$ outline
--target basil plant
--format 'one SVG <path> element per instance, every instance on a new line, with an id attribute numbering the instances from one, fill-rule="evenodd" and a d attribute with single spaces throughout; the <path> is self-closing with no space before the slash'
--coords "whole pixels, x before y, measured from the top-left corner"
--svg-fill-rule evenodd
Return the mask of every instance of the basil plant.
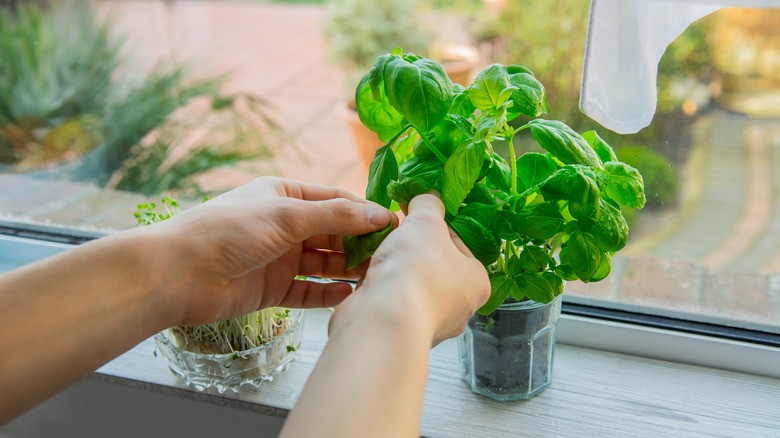
<path id="1" fill-rule="evenodd" d="M 489 315 L 509 297 L 547 303 L 563 292 L 564 280 L 600 281 L 610 273 L 612 255 L 626 245 L 629 230 L 620 207 L 642 208 L 645 202 L 643 179 L 637 170 L 618 160 L 612 148 L 593 130 L 580 134 L 561 122 L 537 117 L 550 111 L 544 87 L 525 66 L 493 64 L 483 69 L 467 89 L 451 82 L 439 62 L 403 52 L 400 48 L 379 57 L 355 90 L 360 120 L 386 143 L 377 150 L 370 166 L 366 198 L 389 208 L 393 202 L 406 206 L 414 196 L 433 190 L 440 192 L 446 209 L 446 221 L 488 271 L 492 290 L 490 299 L 479 311 Z M 391 228 L 373 234 L 343 238 L 349 267 L 355 267 L 371 256 Z M 517 158 L 512 139 L 523 130 L 529 130 L 533 138 L 547 153 L 528 152 Z M 508 162 L 493 150 L 494 141 L 506 141 L 510 150 Z"/>

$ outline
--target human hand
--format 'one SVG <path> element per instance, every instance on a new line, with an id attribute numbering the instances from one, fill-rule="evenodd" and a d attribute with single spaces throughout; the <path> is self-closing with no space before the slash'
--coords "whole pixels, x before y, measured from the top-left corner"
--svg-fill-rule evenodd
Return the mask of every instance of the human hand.
<path id="1" fill-rule="evenodd" d="M 375 319 L 404 324 L 421 324 L 417 333 L 429 336 L 433 345 L 462 333 L 469 317 L 489 298 L 490 285 L 485 269 L 474 257 L 458 236 L 448 227 L 443 219 L 445 210 L 441 200 L 435 195 L 427 194 L 415 197 L 409 205 L 408 214 L 399 228 L 389 235 L 374 254 L 365 277 L 360 283 L 356 292 L 339 307 L 331 320 L 331 330 L 337 330 L 358 312 L 369 312 Z"/>
<path id="2" fill-rule="evenodd" d="M 157 225 L 159 233 L 173 236 L 175 252 L 171 256 L 176 261 L 170 277 L 176 284 L 169 288 L 174 306 L 179 306 L 178 325 L 194 325 L 230 318 L 269 306 L 302 307 L 327 307 L 336 305 L 352 292 L 351 285 L 343 283 L 317 283 L 295 280 L 295 275 L 310 275 L 324 278 L 357 279 L 365 273 L 366 265 L 347 271 L 341 244 L 341 235 L 358 235 L 384 228 L 391 220 L 396 227 L 399 219 L 388 210 L 341 189 L 312 185 L 281 178 L 263 177 L 202 204 Z"/>

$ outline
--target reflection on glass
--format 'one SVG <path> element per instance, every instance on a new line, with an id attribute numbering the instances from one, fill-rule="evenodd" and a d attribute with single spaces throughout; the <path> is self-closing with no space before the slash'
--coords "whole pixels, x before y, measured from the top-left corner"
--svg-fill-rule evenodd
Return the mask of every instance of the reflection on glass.
<path id="1" fill-rule="evenodd" d="M 490 62 L 524 64 L 548 87 L 552 118 L 564 120 L 579 132 L 595 128 L 614 147 L 619 158 L 640 170 L 646 181 L 648 204 L 643 211 L 627 211 L 632 236 L 627 249 L 615 257 L 610 278 L 597 284 L 568 283 L 566 296 L 591 298 L 612 305 L 642 306 L 649 311 L 691 312 L 699 317 L 727 318 L 740 325 L 759 325 L 769 331 L 780 331 L 780 74 L 780 10 L 725 9 L 697 22 L 672 44 L 659 65 L 659 103 L 653 124 L 636 135 L 619 136 L 596 125 L 577 110 L 589 4 L 581 0 L 517 2 L 477 0 L 386 0 L 366 3 L 358 0 L 242 2 L 170 0 L 166 1 L 106 1 L 83 5 L 23 2 L 14 14 L 6 4 L 0 8 L 0 215 L 5 218 L 120 230 L 132 226 L 135 204 L 163 193 L 182 198 L 217 193 L 261 175 L 274 174 L 363 192 L 367 169 L 349 125 L 349 102 L 357 77 L 376 56 L 398 46 L 465 67 L 469 78 Z M 532 145 L 520 136 L 514 143 Z"/>

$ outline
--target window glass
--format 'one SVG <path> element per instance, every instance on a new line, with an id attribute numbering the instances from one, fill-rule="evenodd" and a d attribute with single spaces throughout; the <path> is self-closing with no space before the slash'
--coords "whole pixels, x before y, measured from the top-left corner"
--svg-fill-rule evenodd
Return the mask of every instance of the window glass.
<path id="1" fill-rule="evenodd" d="M 51 223 L 89 229 L 123 229 L 134 225 L 135 204 L 167 195 L 182 200 L 186 206 L 262 175 L 277 175 L 364 192 L 368 161 L 378 142 L 359 127 L 349 105 L 355 84 L 377 56 L 398 46 L 445 62 L 454 81 L 465 83 L 490 62 L 523 64 L 547 86 L 551 117 L 563 120 L 579 132 L 596 128 L 620 158 L 640 170 L 646 183 L 647 208 L 624 211 L 631 229 L 630 243 L 614 260 L 609 278 L 594 284 L 567 283 L 567 299 L 657 313 L 669 312 L 780 333 L 780 46 L 780 9 L 724 9 L 695 23 L 669 47 L 659 66 L 659 108 L 652 125 L 634 135 L 618 135 L 600 127 L 579 112 L 578 102 L 590 2 L 583 0 L 530 1 L 472 0 L 310 0 L 285 1 L 151 0 L 86 2 L 1 2 L 0 10 L 0 219 Z M 531 138 L 518 138 L 520 148 L 535 149 Z"/>

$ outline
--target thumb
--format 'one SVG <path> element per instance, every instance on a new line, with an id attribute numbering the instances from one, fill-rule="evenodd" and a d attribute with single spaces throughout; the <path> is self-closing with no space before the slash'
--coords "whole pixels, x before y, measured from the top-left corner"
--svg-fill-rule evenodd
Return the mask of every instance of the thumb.
<path id="1" fill-rule="evenodd" d="M 430 214 L 435 215 L 439 218 L 443 219 L 445 215 L 445 208 L 438 193 L 434 191 L 431 191 L 424 194 L 416 196 L 410 201 L 408 208 L 408 217 L 419 216 L 425 214 Z"/>
<path id="2" fill-rule="evenodd" d="M 373 202 L 361 202 L 340 198 L 320 201 L 303 201 L 303 215 L 306 219 L 303 229 L 297 230 L 302 234 L 298 236 L 301 240 L 318 235 L 359 235 L 379 230 L 385 227 L 392 221 L 394 229 L 398 224 L 399 220 L 397 216 L 389 210 Z"/>

